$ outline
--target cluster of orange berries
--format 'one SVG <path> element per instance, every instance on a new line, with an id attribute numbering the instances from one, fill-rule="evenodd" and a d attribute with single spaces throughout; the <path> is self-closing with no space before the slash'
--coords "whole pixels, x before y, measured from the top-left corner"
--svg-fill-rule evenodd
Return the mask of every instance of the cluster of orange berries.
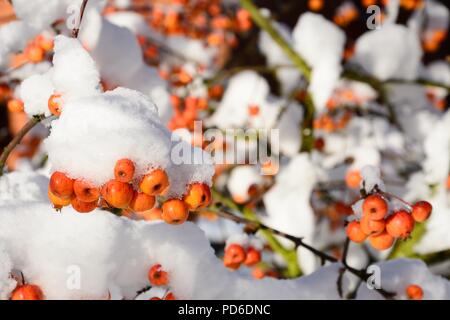
<path id="1" fill-rule="evenodd" d="M 148 279 L 151 285 L 154 286 L 167 286 L 169 283 L 169 274 L 165 271 L 163 270 L 161 265 L 159 264 L 155 264 L 149 269 L 148 274 Z M 168 291 L 169 292 L 166 292 L 163 298 L 157 297 L 152 297 L 148 300 L 176 300 L 176 299 L 172 292 Z"/>
<path id="2" fill-rule="evenodd" d="M 350 240 L 357 243 L 361 243 L 368 239 L 372 247 L 378 250 L 386 250 L 392 246 L 396 238 L 404 239 L 408 238 L 414 228 L 416 222 L 422 223 L 429 218 L 432 210 L 431 204 L 425 201 L 420 201 L 411 206 L 411 211 L 401 210 L 396 211 L 387 216 L 388 210 L 388 202 L 379 193 L 375 193 L 368 196 L 363 200 L 362 209 L 362 215 L 360 221 L 353 221 L 348 224 L 346 229 L 346 233 Z"/>
<path id="3" fill-rule="evenodd" d="M 253 247 L 251 246 L 245 248 L 239 244 L 234 243 L 227 246 L 225 250 L 223 261 L 225 266 L 233 270 L 237 270 L 242 264 L 246 265 L 248 267 L 253 267 L 261 261 L 261 252 Z"/>
<path id="4" fill-rule="evenodd" d="M 352 118 L 352 113 L 348 111 L 345 111 L 339 118 L 335 119 L 330 115 L 328 114 L 324 114 L 315 119 L 313 123 L 314 129 L 326 131 L 324 132 L 333 132 L 344 129 Z"/>
<path id="5" fill-rule="evenodd" d="M 170 184 L 168 176 L 163 169 L 153 169 L 138 180 L 138 190 L 134 189 L 133 185 L 135 169 L 134 163 L 128 159 L 117 160 L 114 170 L 114 178 L 100 187 L 95 186 L 86 180 L 82 179 L 72 179 L 63 173 L 58 171 L 54 172 L 50 179 L 48 193 L 49 198 L 53 205 L 57 209 L 70 205 L 77 211 L 81 213 L 88 213 L 98 207 L 105 208 L 113 208 L 138 212 L 145 212 L 150 210 L 154 207 L 157 196 L 163 196 Z M 162 205 L 161 219 L 170 224 L 183 224 L 188 218 L 189 212 L 208 206 L 211 200 L 211 194 L 209 186 L 203 183 L 192 183 L 188 187 L 186 192 L 182 199 L 173 198 L 165 200 Z"/>
<path id="6" fill-rule="evenodd" d="M 198 118 L 198 112 L 208 109 L 208 102 L 207 98 L 191 96 L 187 96 L 187 97 L 183 99 L 176 95 L 172 95 L 171 100 L 172 106 L 174 110 L 174 114 L 172 118 L 168 124 L 168 128 L 171 130 L 182 128 L 187 128 L 191 130 L 193 129 L 195 120 Z"/>
<path id="7" fill-rule="evenodd" d="M 45 59 L 47 54 L 53 50 L 53 44 L 54 46 L 53 40 L 48 37 L 44 35 L 40 34 L 28 43 L 24 49 L 23 54 L 16 56 L 12 62 L 12 67 L 19 65 L 25 62 L 37 63 L 41 62 Z"/>
<path id="8" fill-rule="evenodd" d="M 432 53 L 437 51 L 441 46 L 442 42 L 446 39 L 447 35 L 447 31 L 444 29 L 435 29 L 433 30 L 429 30 L 425 31 L 422 37 L 422 46 L 426 52 Z"/>

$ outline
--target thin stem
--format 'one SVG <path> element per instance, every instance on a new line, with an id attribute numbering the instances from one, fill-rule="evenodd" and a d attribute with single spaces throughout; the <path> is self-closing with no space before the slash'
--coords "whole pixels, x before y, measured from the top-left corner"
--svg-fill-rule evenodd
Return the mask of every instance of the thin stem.
<path id="1" fill-rule="evenodd" d="M 77 38 L 79 33 L 83 17 L 85 9 L 87 5 L 88 0 L 83 0 L 80 10 L 80 18 L 78 24 L 78 26 L 73 29 L 72 32 L 72 36 L 75 38 Z"/>
<path id="2" fill-rule="evenodd" d="M 36 125 L 44 119 L 44 117 L 42 116 L 34 116 L 26 123 L 5 148 L 0 156 L 0 176 L 2 176 L 3 175 L 4 167 L 9 156 L 12 151 L 21 141 L 28 132 Z"/>
<path id="3" fill-rule="evenodd" d="M 334 263 L 339 262 L 338 259 L 307 244 L 303 242 L 303 238 L 296 237 L 285 233 L 267 226 L 265 224 L 242 217 L 237 216 L 232 213 L 222 209 L 218 210 L 211 210 L 219 216 L 226 219 L 229 219 L 236 222 L 251 225 L 256 229 L 266 230 L 270 231 L 273 235 L 277 235 L 285 238 L 292 241 L 296 246 L 296 247 L 300 246 L 308 250 L 325 261 Z M 365 271 L 367 270 L 362 270 L 356 269 L 350 266 L 345 263 L 343 266 L 344 269 L 350 272 L 360 278 L 361 280 L 366 281 L 372 276 Z M 376 289 L 381 295 L 387 299 L 391 299 L 395 294 L 380 288 L 381 289 Z"/>
<path id="4" fill-rule="evenodd" d="M 262 15 L 258 7 L 253 4 L 251 0 L 241 0 L 240 2 L 241 6 L 247 10 L 250 14 L 254 22 L 262 29 L 268 33 L 271 38 L 275 41 L 294 64 L 301 72 L 309 82 L 311 78 L 311 69 L 303 58 L 294 50 L 293 50 L 289 44 L 279 33 L 273 26 L 269 19 L 268 19 Z"/>

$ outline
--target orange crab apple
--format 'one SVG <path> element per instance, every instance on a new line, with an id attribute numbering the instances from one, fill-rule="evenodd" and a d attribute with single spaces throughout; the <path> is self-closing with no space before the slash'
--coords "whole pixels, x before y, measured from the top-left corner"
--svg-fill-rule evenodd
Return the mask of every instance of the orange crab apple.
<path id="1" fill-rule="evenodd" d="M 366 233 L 363 232 L 360 222 L 356 221 L 352 221 L 347 225 L 346 229 L 346 233 L 349 239 L 354 242 L 359 243 L 363 242 L 367 237 Z"/>
<path id="2" fill-rule="evenodd" d="M 360 222 L 361 224 L 362 231 L 367 235 L 376 234 L 380 233 L 385 230 L 386 223 L 384 219 L 378 220 L 369 219 L 371 218 L 367 215 L 363 215 Z"/>
<path id="3" fill-rule="evenodd" d="M 79 199 L 80 198 L 75 197 L 71 200 L 71 204 L 73 208 L 73 209 L 80 213 L 88 213 L 92 211 L 97 207 L 97 202 L 99 201 L 88 202 L 84 202 Z"/>
<path id="4" fill-rule="evenodd" d="M 142 192 L 152 196 L 161 195 L 169 186 L 169 179 L 165 171 L 161 169 L 156 169 L 149 173 L 144 176 L 140 182 L 139 186 Z"/>
<path id="5" fill-rule="evenodd" d="M 346 172 L 345 180 L 347 187 L 352 188 L 350 189 L 355 189 L 359 188 L 360 184 L 362 178 L 359 170 L 350 170 Z"/>
<path id="6" fill-rule="evenodd" d="M 161 264 L 155 264 L 149 269 L 148 274 L 148 278 L 151 284 L 155 286 L 164 286 L 168 284 L 169 282 L 169 276 L 167 272 L 163 270 Z"/>
<path id="7" fill-rule="evenodd" d="M 168 292 L 164 298 L 164 300 L 176 300 L 176 298 L 172 292 Z"/>
<path id="8" fill-rule="evenodd" d="M 364 199 L 362 207 L 363 211 L 363 215 L 365 215 L 371 219 L 374 220 L 379 220 L 383 219 L 388 211 L 388 206 L 387 202 L 379 195 L 377 194 L 374 194 L 370 195 Z"/>
<path id="9" fill-rule="evenodd" d="M 131 181 L 133 178 L 135 171 L 135 167 L 134 162 L 128 159 L 121 159 L 116 162 L 114 170 L 115 179 L 121 182 L 127 183 Z"/>
<path id="10" fill-rule="evenodd" d="M 224 260 L 223 258 L 224 264 L 225 266 L 230 268 L 233 269 L 237 269 L 240 265 L 240 264 L 244 262 L 246 258 L 246 254 L 245 250 L 241 245 L 237 244 L 231 244 L 225 249 Z"/>
<path id="11" fill-rule="evenodd" d="M 403 238 L 403 239 L 408 237 L 414 228 L 415 223 L 413 218 L 411 214 L 404 210 L 401 210 L 394 213 L 387 218 L 386 226 L 386 230 L 391 236 L 396 237 Z"/>
<path id="12" fill-rule="evenodd" d="M 48 102 L 48 107 L 51 113 L 56 116 L 60 116 L 62 111 L 62 106 L 63 102 L 61 94 L 53 94 L 49 97 Z"/>
<path id="13" fill-rule="evenodd" d="M 246 258 L 244 261 L 244 263 L 245 265 L 250 267 L 255 265 L 261 261 L 261 255 L 260 251 L 252 247 L 249 247 L 247 250 L 246 254 Z"/>
<path id="14" fill-rule="evenodd" d="M 71 198 L 73 194 L 73 185 L 74 181 L 63 173 L 59 171 L 55 171 L 52 175 L 50 179 L 49 187 L 52 193 L 56 196 L 60 198 L 65 198 L 63 199 Z"/>
<path id="15" fill-rule="evenodd" d="M 431 214 L 432 209 L 432 205 L 429 202 L 425 201 L 419 201 L 412 206 L 412 213 L 411 211 L 412 216 L 416 222 L 423 222 L 427 220 Z"/>
<path id="16" fill-rule="evenodd" d="M 395 238 L 393 237 L 385 231 L 382 232 L 382 233 L 369 236 L 369 241 L 372 247 L 378 250 L 385 250 L 389 248 L 393 245 Z"/>
<path id="17" fill-rule="evenodd" d="M 15 288 L 11 295 L 11 300 L 42 300 L 44 299 L 44 295 L 42 291 L 39 286 L 31 284 L 23 284 L 25 285 L 20 285 Z"/>
<path id="18" fill-rule="evenodd" d="M 102 195 L 109 204 L 113 207 L 123 209 L 128 207 L 133 197 L 134 193 L 133 187 L 129 184 L 115 180 L 111 180 L 102 188 L 101 193 Z"/>
<path id="19" fill-rule="evenodd" d="M 71 198 L 61 198 L 53 194 L 49 188 L 48 190 L 48 197 L 51 202 L 55 208 L 60 208 L 66 206 L 68 206 L 71 202 Z"/>
<path id="20" fill-rule="evenodd" d="M 8 111 L 13 112 L 23 112 L 24 110 L 24 103 L 19 99 L 12 99 L 8 101 L 7 105 Z"/>
<path id="21" fill-rule="evenodd" d="M 76 179 L 73 185 L 75 195 L 80 201 L 87 202 L 93 202 L 98 200 L 100 196 L 100 190 L 87 181 L 80 179 Z"/>
<path id="22" fill-rule="evenodd" d="M 423 292 L 422 288 L 418 285 L 414 284 L 411 284 L 405 289 L 407 297 L 411 300 L 422 300 L 423 298 Z"/>
<path id="23" fill-rule="evenodd" d="M 143 212 L 152 209 L 155 203 L 155 198 L 154 196 L 150 196 L 144 193 L 138 192 L 134 192 L 133 198 L 132 199 L 129 205 L 130 209 L 134 211 L 135 212 Z"/>
<path id="24" fill-rule="evenodd" d="M 165 201 L 162 207 L 162 219 L 167 223 L 176 225 L 184 223 L 187 219 L 189 215 L 188 208 L 184 201 L 177 199 L 172 199 Z"/>
<path id="25" fill-rule="evenodd" d="M 32 63 L 38 63 L 44 60 L 45 55 L 45 51 L 39 46 L 38 45 L 33 43 L 34 44 L 31 44 L 26 47 L 24 52 L 27 59 Z"/>
<path id="26" fill-rule="evenodd" d="M 183 198 L 184 202 L 186 203 L 190 210 L 195 210 L 206 207 L 210 204 L 211 200 L 211 193 L 210 189 L 208 185 L 204 183 L 192 183 L 188 188 L 187 194 Z"/>

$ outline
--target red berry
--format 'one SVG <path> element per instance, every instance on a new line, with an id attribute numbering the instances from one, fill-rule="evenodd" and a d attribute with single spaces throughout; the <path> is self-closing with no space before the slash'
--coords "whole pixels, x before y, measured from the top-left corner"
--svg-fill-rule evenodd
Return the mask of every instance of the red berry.
<path id="1" fill-rule="evenodd" d="M 367 236 L 362 230 L 360 222 L 356 221 L 352 221 L 347 225 L 346 229 L 346 233 L 349 239 L 354 242 L 359 243 L 363 242 L 367 237 Z"/>
<path id="2" fill-rule="evenodd" d="M 428 219 L 431 214 L 432 209 L 432 205 L 429 202 L 425 201 L 419 201 L 412 206 L 412 216 L 416 222 L 423 222 Z"/>
<path id="3" fill-rule="evenodd" d="M 391 236 L 401 238 L 407 238 L 413 230 L 415 222 L 411 214 L 403 210 L 401 210 L 394 213 L 387 218 L 386 226 L 386 230 Z"/>
<path id="4" fill-rule="evenodd" d="M 162 268 L 160 264 L 154 264 L 149 270 L 148 274 L 148 278 L 151 284 L 155 286 L 164 286 L 168 284 L 169 282 L 169 277 L 167 272 L 162 270 Z"/>
<path id="5" fill-rule="evenodd" d="M 370 219 L 375 220 L 379 220 L 383 219 L 388 211 L 388 205 L 386 201 L 379 195 L 377 194 L 373 194 L 365 198 L 363 204 L 362 208 L 363 210 L 363 214 L 369 217 Z"/>
<path id="6" fill-rule="evenodd" d="M 423 291 L 421 287 L 417 285 L 413 284 L 410 284 L 406 289 L 406 293 L 407 297 L 411 300 L 422 300 L 423 296 Z"/>

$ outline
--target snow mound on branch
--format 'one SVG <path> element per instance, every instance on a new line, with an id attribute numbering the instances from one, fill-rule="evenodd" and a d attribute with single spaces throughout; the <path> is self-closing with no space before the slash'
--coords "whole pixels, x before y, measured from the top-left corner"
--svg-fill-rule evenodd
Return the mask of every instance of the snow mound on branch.
<path id="1" fill-rule="evenodd" d="M 387 24 L 378 30 L 370 31 L 362 35 L 357 41 L 355 47 L 355 54 L 351 61 L 359 65 L 369 73 L 382 81 L 394 78 L 399 79 L 412 80 L 417 78 L 421 64 L 422 50 L 419 38 L 414 31 L 404 26 L 395 24 Z"/>
<path id="2" fill-rule="evenodd" d="M 215 125 L 223 130 L 232 127 L 242 127 L 249 125 L 255 128 L 270 128 L 274 123 L 281 107 L 282 101 L 271 96 L 269 86 L 266 80 L 254 71 L 243 71 L 231 77 L 229 83 L 222 99 L 216 111 L 209 120 L 211 125 Z M 256 106 L 260 109 L 258 115 L 254 116 L 249 116 L 249 106 Z"/>
<path id="3" fill-rule="evenodd" d="M 323 110 L 339 79 L 342 68 L 340 63 L 342 56 L 346 39 L 345 33 L 332 23 L 319 14 L 309 13 L 303 13 L 300 17 L 293 31 L 294 48 L 306 61 L 312 68 L 312 76 L 309 88 L 316 106 L 319 110 Z"/>
<path id="4" fill-rule="evenodd" d="M 261 186 L 264 182 L 263 178 L 258 170 L 255 166 L 238 166 L 232 170 L 229 178 L 227 182 L 227 187 L 234 200 L 238 200 L 242 203 L 248 201 L 250 198 L 249 191 L 251 186 Z"/>
<path id="5" fill-rule="evenodd" d="M 93 95 L 99 93 L 99 84 L 100 78 L 95 63 L 78 40 L 58 35 L 55 39 L 55 53 L 53 59 L 53 68 L 42 74 L 33 75 L 23 81 L 20 90 L 20 96 L 24 102 L 25 110 L 30 116 L 43 114 L 50 115 L 48 107 L 48 99 L 54 93 L 58 93 L 63 96 L 64 104 L 69 102 L 70 100 Z"/>
<path id="6" fill-rule="evenodd" d="M 202 150 L 191 146 L 185 142 L 185 150 L 195 155 L 201 155 L 201 159 L 189 159 L 175 164 L 171 162 L 172 156 L 171 149 L 182 142 L 176 141 L 172 143 L 171 134 L 160 121 L 156 107 L 146 95 L 133 90 L 122 88 L 117 89 L 91 97 L 78 99 L 68 103 L 64 106 L 64 110 L 59 119 L 53 121 L 51 134 L 45 141 L 45 146 L 49 154 L 49 159 L 53 169 L 64 172 L 75 178 L 84 178 L 99 186 L 114 178 L 114 167 L 117 160 L 127 158 L 133 161 L 136 167 L 135 176 L 138 179 L 153 168 L 160 168 L 167 169 L 171 186 L 168 195 L 173 196 L 181 196 L 185 191 L 186 186 L 192 182 L 203 182 L 211 184 L 211 178 L 214 173 L 213 167 Z"/>
<path id="7" fill-rule="evenodd" d="M 317 179 L 317 173 L 308 155 L 303 153 L 293 157 L 287 166 L 283 168 L 276 177 L 276 182 L 272 188 L 265 194 L 263 199 L 268 215 L 260 217 L 262 222 L 271 227 L 291 235 L 304 238 L 306 242 L 312 242 L 315 229 L 315 220 L 313 211 L 310 205 L 310 196 Z M 306 250 L 299 248 L 299 261 L 303 272 L 309 273 L 316 269 L 316 259 Z"/>
<path id="8" fill-rule="evenodd" d="M 424 262 L 420 260 L 406 259 L 396 259 L 375 264 L 380 268 L 379 274 L 381 277 L 381 287 L 385 290 L 396 294 L 396 299 L 407 299 L 406 292 L 406 288 L 411 284 L 419 285 L 423 290 L 424 294 L 423 299 L 429 300 L 432 299 L 450 299 L 450 282 L 443 278 L 435 275 L 430 272 Z M 368 289 L 363 283 L 360 287 L 357 293 L 358 299 L 385 299 L 375 290 Z"/>
<path id="9" fill-rule="evenodd" d="M 12 3 L 17 17 L 22 20 L 27 22 L 34 27 L 41 30 L 49 26 L 57 20 L 62 19 L 69 19 L 68 23 L 73 23 L 75 20 L 75 13 L 79 12 L 79 8 L 81 8 L 82 0 L 35 0 L 31 1 L 27 0 L 13 0 Z M 87 3 L 86 12 L 92 9 L 101 10 L 107 1 L 103 0 L 92 0 Z"/>
<path id="10" fill-rule="evenodd" d="M 47 198 L 48 177 L 35 172 L 30 172 L 13 172 L 3 175 L 0 180 L 0 205 L 14 204 L 18 202 L 30 202 L 41 201 Z"/>
<path id="11" fill-rule="evenodd" d="M 150 97 L 158 106 L 160 115 L 166 123 L 171 117 L 172 108 L 169 99 L 169 95 L 166 82 L 160 78 L 156 69 L 145 64 L 142 55 L 142 51 L 134 34 L 131 31 L 140 31 L 130 25 L 130 23 L 123 23 L 123 19 L 112 19 L 111 21 L 103 17 L 97 12 L 93 10 L 86 13 L 83 19 L 83 27 L 80 31 L 80 38 L 84 44 L 88 47 L 93 58 L 97 64 L 102 77 L 110 86 L 121 86 L 140 91 Z M 132 17 L 126 15 L 122 18 Z"/>
<path id="12" fill-rule="evenodd" d="M 149 267 L 159 262 L 170 275 L 170 288 L 181 299 L 338 299 L 336 284 L 338 266 L 334 265 L 323 268 L 311 276 L 290 280 L 280 280 L 269 278 L 258 280 L 226 270 L 200 229 L 190 222 L 180 226 L 172 226 L 161 223 L 138 222 L 97 211 L 88 215 L 81 215 L 68 208 L 61 214 L 55 214 L 49 204 L 35 204 L 30 206 L 0 207 L 0 242 L 6 250 L 0 251 L 0 271 L 3 275 L 11 268 L 22 270 L 27 281 L 41 286 L 47 299 L 101 299 L 106 297 L 109 291 L 114 292 L 113 296 L 119 299 L 123 297 L 130 299 L 134 297 L 137 291 L 149 285 L 146 275 Z M 9 296 L 12 286 L 2 287 L 2 296 Z M 79 287 L 74 279 L 79 276 Z"/>
<path id="13" fill-rule="evenodd" d="M 117 160 L 127 158 L 135 162 L 137 175 L 143 174 L 151 167 L 159 167 L 166 168 L 169 162 L 170 140 L 170 133 L 160 124 L 156 113 L 157 109 L 145 95 L 128 89 L 120 88 L 100 95 L 81 99 L 65 104 L 64 110 L 59 119 L 53 122 L 51 134 L 45 142 L 49 155 L 49 159 L 54 169 L 69 173 L 73 178 L 86 178 L 99 186 L 114 177 L 114 166 Z"/>

